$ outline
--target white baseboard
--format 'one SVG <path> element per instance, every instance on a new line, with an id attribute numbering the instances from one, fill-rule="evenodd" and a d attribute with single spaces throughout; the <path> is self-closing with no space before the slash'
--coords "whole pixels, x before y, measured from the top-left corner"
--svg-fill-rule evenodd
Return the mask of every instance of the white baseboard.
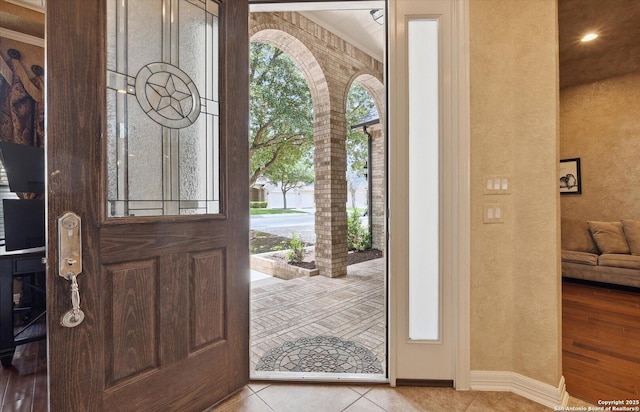
<path id="1" fill-rule="evenodd" d="M 514 372 L 504 371 L 471 371 L 471 390 L 486 391 L 509 391 L 543 405 L 551 408 L 558 407 L 564 407 L 568 404 L 569 395 L 566 391 L 565 379 L 562 375 L 558 387 L 553 386 L 527 377 Z"/>

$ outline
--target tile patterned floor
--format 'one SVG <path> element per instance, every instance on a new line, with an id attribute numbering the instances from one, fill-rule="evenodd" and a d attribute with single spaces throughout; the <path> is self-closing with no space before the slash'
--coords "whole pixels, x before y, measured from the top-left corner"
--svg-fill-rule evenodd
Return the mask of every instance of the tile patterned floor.
<path id="1" fill-rule="evenodd" d="M 259 281 L 252 285 L 251 314 L 251 368 L 253 374 L 256 369 L 256 365 L 265 353 L 283 345 L 287 342 L 294 342 L 301 338 L 307 338 L 321 336 L 330 336 L 357 343 L 374 353 L 384 370 L 386 364 L 385 341 L 385 294 L 384 259 L 378 259 L 348 266 L 348 275 L 337 278 L 329 278 L 322 276 L 306 277 L 284 281 L 264 283 Z"/>
<path id="2" fill-rule="evenodd" d="M 209 411 L 214 412 L 385 412 L 422 412 L 426 411 L 439 412 L 530 412 L 554 410 L 508 392 L 489 392 L 459 391 L 449 388 L 423 388 L 411 387 L 391 388 L 386 385 L 366 386 L 333 385 L 321 384 L 292 384 L 252 382 L 227 400 Z M 594 406 L 572 398 L 569 403 L 570 406 Z"/>

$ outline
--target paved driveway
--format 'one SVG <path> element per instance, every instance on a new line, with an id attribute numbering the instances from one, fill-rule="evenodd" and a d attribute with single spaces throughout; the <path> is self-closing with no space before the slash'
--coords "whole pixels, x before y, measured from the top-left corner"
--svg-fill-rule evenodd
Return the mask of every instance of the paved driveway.
<path id="1" fill-rule="evenodd" d="M 313 212 L 309 213 L 303 213 L 276 215 L 257 215 L 251 216 L 251 229 L 269 233 L 280 236 L 291 238 L 293 232 L 297 234 L 307 243 L 315 244 L 315 217 Z"/>
<path id="2" fill-rule="evenodd" d="M 291 238 L 292 233 L 297 233 L 307 244 L 315 244 L 315 219 L 314 210 L 307 213 L 302 213 L 275 215 L 257 215 L 251 216 L 251 229 L 269 233 L 280 236 Z M 360 218 L 363 225 L 368 225 L 368 218 L 364 216 Z"/>

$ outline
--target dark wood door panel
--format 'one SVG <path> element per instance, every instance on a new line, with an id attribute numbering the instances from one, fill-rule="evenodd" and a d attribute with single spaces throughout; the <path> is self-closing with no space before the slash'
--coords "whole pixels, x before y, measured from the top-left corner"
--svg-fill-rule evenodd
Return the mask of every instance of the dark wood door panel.
<path id="1" fill-rule="evenodd" d="M 223 247 L 227 245 L 229 236 L 228 229 L 229 225 L 228 221 L 210 220 L 195 220 L 183 222 L 126 225 L 120 224 L 112 224 L 101 226 L 100 235 L 101 264 L 108 264 L 133 258 L 138 259 L 152 258 L 158 255 L 168 255 L 178 253 L 186 253 Z"/>
<path id="2" fill-rule="evenodd" d="M 125 381 L 145 372 L 159 367 L 159 355 L 160 331 L 158 327 L 159 319 L 160 296 L 157 260 L 148 260 L 107 266 L 103 270 L 104 286 L 105 362 L 105 387 L 108 388 L 121 381 Z"/>
<path id="3" fill-rule="evenodd" d="M 242 285 L 248 286 L 244 276 L 227 274 L 226 249 L 214 249 L 206 251 L 157 257 L 158 259 L 116 264 L 105 267 L 105 278 L 119 270 L 135 276 L 141 272 L 139 268 L 145 268 L 144 275 L 151 275 L 153 266 L 159 268 L 154 277 L 161 279 L 158 291 L 160 303 L 156 309 L 160 319 L 159 337 L 155 342 L 159 356 L 159 362 L 156 368 L 143 369 L 115 382 L 114 386 L 105 391 L 104 410 L 129 410 L 144 411 L 167 410 L 201 410 L 211 405 L 203 399 L 213 397 L 220 399 L 243 385 L 248 373 L 248 363 L 244 354 L 236 348 L 246 346 L 245 328 L 227 328 L 226 319 L 235 319 L 248 326 L 248 293 L 228 293 L 230 285 L 236 288 Z M 112 367 L 126 369 L 128 354 L 142 352 L 147 345 L 144 339 L 133 339 L 128 350 L 120 350 L 121 358 L 105 358 L 105 364 L 119 365 Z M 154 292 L 151 282 L 138 281 L 120 282 L 130 287 L 120 288 L 124 296 Z M 135 330 L 149 328 L 141 319 L 130 327 Z M 106 345 L 120 346 L 118 335 L 106 340 Z M 126 409 L 118 409 L 119 401 L 125 397 L 131 403 Z M 154 304 L 156 300 L 146 299 L 147 304 Z M 115 311 L 126 310 L 115 307 Z M 180 382 L 176 386 L 170 382 Z"/>
<path id="4" fill-rule="evenodd" d="M 143 374 L 156 369 L 161 369 L 205 349 L 225 339 L 227 307 L 226 280 L 226 248 L 184 254 L 180 253 L 151 259 L 112 264 L 103 267 L 105 344 L 105 387 L 109 388 L 115 385 L 123 385 Z"/>
<path id="5" fill-rule="evenodd" d="M 190 279 L 189 285 L 190 289 L 189 298 L 191 352 L 199 350 L 225 338 L 226 324 L 226 298 L 225 294 L 226 274 L 226 249 L 216 249 L 208 251 L 190 254 L 191 268 L 189 275 Z"/>
<path id="6" fill-rule="evenodd" d="M 220 198 L 222 214 L 201 216 L 106 218 L 106 97 L 105 50 L 106 0 L 47 0 L 47 20 L 55 23 L 47 25 L 47 121 L 49 262 L 47 274 L 50 390 L 51 410 L 146 411 L 169 410 L 200 411 L 245 385 L 249 376 L 249 307 L 248 126 L 248 0 L 220 0 L 220 160 Z M 83 272 L 78 278 L 84 322 L 74 328 L 64 328 L 57 323 L 60 316 L 71 308 L 70 283 L 58 276 L 56 218 L 66 211 L 74 211 L 82 218 Z"/>
<path id="7" fill-rule="evenodd" d="M 225 352 L 233 351 L 233 345 L 227 342 L 216 345 L 215 350 L 203 352 L 167 367 L 141 376 L 139 380 L 134 380 L 125 385 L 119 386 L 106 390 L 104 394 L 103 411 L 156 411 L 167 410 L 201 411 L 210 406 L 212 398 L 220 399 L 241 387 L 244 383 L 240 376 L 225 376 L 228 374 L 217 372 L 223 365 L 228 366 L 226 361 L 219 363 Z M 127 399 L 127 405 L 122 404 L 123 399 Z"/>
<path id="8" fill-rule="evenodd" d="M 172 254 L 159 256 L 162 278 L 160 282 L 160 326 L 163 338 L 160 348 L 160 357 L 162 365 L 167 366 L 187 358 L 189 351 L 189 342 L 181 338 L 189 335 L 189 324 L 187 320 L 189 315 L 188 304 L 187 306 L 189 289 L 185 286 L 188 282 L 188 275 L 189 259 L 188 254 Z"/>

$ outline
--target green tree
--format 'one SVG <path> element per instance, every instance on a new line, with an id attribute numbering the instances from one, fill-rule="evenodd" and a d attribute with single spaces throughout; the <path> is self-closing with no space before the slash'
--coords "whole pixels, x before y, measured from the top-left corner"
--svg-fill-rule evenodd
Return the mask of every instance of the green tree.
<path id="1" fill-rule="evenodd" d="M 250 148 L 250 188 L 259 177 L 268 175 L 270 169 L 277 167 L 284 161 L 292 165 L 311 151 L 313 147 L 313 108 L 310 92 L 305 79 L 293 61 L 280 50 L 270 45 L 253 42 L 250 49 Z M 286 169 L 285 165 L 281 167 L 282 171 Z"/>
<path id="2" fill-rule="evenodd" d="M 314 173 L 313 162 L 308 159 L 299 159 L 295 162 L 289 162 L 284 159 L 268 169 L 265 176 L 271 183 L 281 187 L 283 198 L 283 207 L 287 210 L 287 200 L 286 196 L 289 191 L 313 183 L 315 177 Z"/>

